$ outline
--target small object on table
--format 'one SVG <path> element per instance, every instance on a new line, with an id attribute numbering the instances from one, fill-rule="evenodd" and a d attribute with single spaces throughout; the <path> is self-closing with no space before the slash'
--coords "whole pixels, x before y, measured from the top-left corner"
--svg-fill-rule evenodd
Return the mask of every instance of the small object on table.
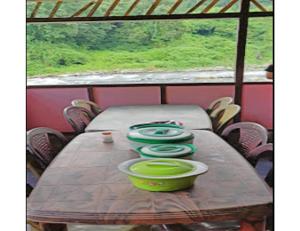
<path id="1" fill-rule="evenodd" d="M 112 141 L 113 143 L 112 132 L 106 132 L 108 131 L 100 133 L 102 134 L 103 142 L 106 143 L 112 143 Z"/>

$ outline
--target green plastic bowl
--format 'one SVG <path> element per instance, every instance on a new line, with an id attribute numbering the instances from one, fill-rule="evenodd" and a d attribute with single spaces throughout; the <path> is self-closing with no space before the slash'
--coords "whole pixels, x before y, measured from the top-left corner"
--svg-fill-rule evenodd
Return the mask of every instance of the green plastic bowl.
<path id="1" fill-rule="evenodd" d="M 197 149 L 193 144 L 151 144 L 153 145 L 149 145 L 143 146 L 138 148 L 137 151 L 140 155 L 140 157 L 145 158 L 185 158 L 190 159 Z"/>
<path id="2" fill-rule="evenodd" d="M 122 163 L 118 166 L 119 170 L 127 174 L 129 179 L 135 187 L 145 190 L 150 191 L 175 191 L 184 189 L 188 188 L 192 186 L 197 176 L 204 173 L 208 170 L 208 167 L 204 164 L 200 162 L 194 161 L 189 160 L 164 158 L 158 159 L 146 159 L 140 158 L 126 161 Z"/>
<path id="3" fill-rule="evenodd" d="M 165 124 L 149 124 L 146 126 L 141 126 L 135 129 L 131 129 L 127 134 L 127 137 L 133 149 L 136 150 L 140 147 L 144 146 L 148 144 L 168 144 L 172 143 L 181 144 L 186 144 L 193 143 L 194 136 L 192 132 L 183 129 L 175 125 Z"/>

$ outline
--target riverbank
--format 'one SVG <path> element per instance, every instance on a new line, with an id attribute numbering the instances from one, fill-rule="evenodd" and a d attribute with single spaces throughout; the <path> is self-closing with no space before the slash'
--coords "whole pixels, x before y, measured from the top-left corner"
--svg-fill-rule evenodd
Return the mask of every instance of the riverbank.
<path id="1" fill-rule="evenodd" d="M 211 82 L 209 83 L 218 82 L 234 82 L 234 71 L 230 70 L 200 70 L 157 72 L 121 72 L 107 73 L 69 74 L 57 76 L 53 76 L 32 78 L 27 80 L 27 86 L 38 85 L 77 85 L 110 84 L 153 84 L 163 83 L 161 84 L 170 83 L 200 83 Z M 265 82 L 270 80 L 266 79 L 265 75 L 265 71 L 261 70 L 254 70 L 245 72 L 244 80 L 247 82 Z"/>

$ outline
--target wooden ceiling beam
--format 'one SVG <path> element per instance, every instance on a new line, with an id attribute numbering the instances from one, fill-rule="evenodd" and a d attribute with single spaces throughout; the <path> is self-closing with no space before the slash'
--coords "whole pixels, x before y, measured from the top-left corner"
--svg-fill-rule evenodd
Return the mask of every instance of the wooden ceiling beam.
<path id="1" fill-rule="evenodd" d="M 267 10 L 262 4 L 255 0 L 250 0 L 257 8 L 264 12 L 267 12 Z"/>
<path id="2" fill-rule="evenodd" d="M 206 2 L 208 0 L 202 0 L 200 1 L 189 10 L 188 9 L 187 14 L 189 14 L 196 10 L 198 8 Z"/>
<path id="3" fill-rule="evenodd" d="M 129 16 L 130 14 L 133 10 L 138 4 L 140 1 L 141 0 L 135 0 L 133 3 L 126 12 L 124 16 Z"/>
<path id="4" fill-rule="evenodd" d="M 155 0 L 153 4 L 151 6 L 146 13 L 146 15 L 151 15 L 155 9 L 156 9 L 159 4 L 161 0 Z"/>
<path id="5" fill-rule="evenodd" d="M 61 5 L 63 1 L 62 0 L 58 0 L 56 3 L 49 16 L 49 18 L 53 18 L 56 13 Z"/>
<path id="6" fill-rule="evenodd" d="M 212 0 L 212 2 L 204 9 L 203 9 L 202 13 L 206 13 L 210 11 L 209 10 L 215 6 L 219 1 L 220 0 Z"/>
<path id="7" fill-rule="evenodd" d="M 37 0 L 36 3 L 35 7 L 32 12 L 30 18 L 35 18 L 36 15 L 42 3 L 42 1 L 41 0 Z"/>
<path id="8" fill-rule="evenodd" d="M 170 9 L 168 12 L 168 14 L 172 14 L 178 7 L 182 2 L 184 0 L 177 0 L 174 4 Z"/>
<path id="9" fill-rule="evenodd" d="M 115 0 L 112 4 L 108 9 L 105 14 L 105 17 L 109 16 L 113 11 L 118 4 L 119 4 L 120 0 Z"/>
<path id="10" fill-rule="evenodd" d="M 94 1 L 92 1 L 90 2 L 85 5 L 71 16 L 71 18 L 76 17 L 80 15 L 91 6 L 96 2 Z"/>
<path id="11" fill-rule="evenodd" d="M 240 0 L 233 0 L 230 2 L 222 8 L 219 12 L 220 13 L 224 13 L 228 10 L 235 4 Z"/>
<path id="12" fill-rule="evenodd" d="M 93 15 L 101 4 L 102 4 L 103 0 L 98 0 L 95 4 L 94 6 L 90 11 L 87 16 L 88 17 L 92 17 Z"/>

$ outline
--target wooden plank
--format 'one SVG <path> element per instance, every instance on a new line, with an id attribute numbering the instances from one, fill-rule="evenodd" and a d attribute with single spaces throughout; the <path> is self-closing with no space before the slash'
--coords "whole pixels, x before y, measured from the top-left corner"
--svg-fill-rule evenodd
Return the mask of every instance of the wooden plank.
<path id="1" fill-rule="evenodd" d="M 168 12 L 168 14 L 172 14 L 178 7 L 182 2 L 184 0 L 177 0 L 174 4 L 170 9 Z"/>
<path id="2" fill-rule="evenodd" d="M 256 0 L 251 0 L 252 3 L 258 8 L 262 11 L 265 12 L 267 12 L 267 9 L 260 3 Z"/>
<path id="3" fill-rule="evenodd" d="M 232 12 L 230 13 L 221 13 L 199 14 L 183 14 L 161 15 L 143 15 L 125 16 L 93 17 L 85 17 L 51 18 L 27 18 L 25 22 L 29 24 L 52 23 L 61 23 L 82 22 L 84 23 L 89 22 L 105 22 L 128 21 L 138 21 L 161 20 L 173 20 L 196 19 L 211 19 L 234 18 L 239 18 L 240 13 L 236 12 Z M 271 12 L 250 12 L 248 16 L 253 18 L 260 17 L 273 17 L 275 13 Z"/>
<path id="4" fill-rule="evenodd" d="M 80 15 L 87 9 L 95 3 L 96 2 L 92 1 L 88 3 L 81 8 L 81 9 L 74 13 L 71 17 L 76 17 Z"/>
<path id="5" fill-rule="evenodd" d="M 56 3 L 49 16 L 49 18 L 53 18 L 56 13 L 61 5 L 63 1 L 62 0 L 58 0 Z"/>
<path id="6" fill-rule="evenodd" d="M 192 13 L 194 11 L 207 1 L 208 0 L 202 0 L 199 2 L 189 10 L 188 9 L 187 14 Z"/>
<path id="7" fill-rule="evenodd" d="M 129 16 L 130 14 L 140 1 L 141 0 L 135 0 L 128 10 L 126 12 L 124 16 Z"/>
<path id="8" fill-rule="evenodd" d="M 242 0 L 241 3 L 241 8 L 240 12 L 241 12 L 239 21 L 238 30 L 237 52 L 236 56 L 235 75 L 235 91 L 234 100 L 235 104 L 242 106 L 241 104 L 243 85 L 244 73 L 245 55 L 247 39 L 248 21 L 248 17 L 250 5 L 250 0 Z M 236 122 L 240 121 L 240 113 L 236 118 Z"/>
<path id="9" fill-rule="evenodd" d="M 105 15 L 106 17 L 109 16 L 118 4 L 120 1 L 121 0 L 115 0 L 106 12 Z"/>
<path id="10" fill-rule="evenodd" d="M 87 17 L 92 17 L 93 15 L 101 4 L 102 4 L 103 0 L 98 0 L 95 4 L 94 6 L 88 14 Z"/>
<path id="11" fill-rule="evenodd" d="M 220 0 L 212 0 L 212 2 L 204 9 L 203 9 L 202 13 L 206 13 L 210 11 L 209 10 L 215 6 L 219 1 Z"/>
<path id="12" fill-rule="evenodd" d="M 161 0 L 155 0 L 155 1 L 151 6 L 146 13 L 146 15 L 151 15 L 155 9 L 156 9 L 159 4 Z"/>
<path id="13" fill-rule="evenodd" d="M 224 13 L 229 9 L 240 0 L 233 0 L 230 2 L 219 11 L 219 13 Z"/>
<path id="14" fill-rule="evenodd" d="M 42 3 L 42 1 L 41 0 L 37 0 L 36 3 L 35 7 L 32 12 L 30 18 L 35 18 L 36 15 Z"/>

